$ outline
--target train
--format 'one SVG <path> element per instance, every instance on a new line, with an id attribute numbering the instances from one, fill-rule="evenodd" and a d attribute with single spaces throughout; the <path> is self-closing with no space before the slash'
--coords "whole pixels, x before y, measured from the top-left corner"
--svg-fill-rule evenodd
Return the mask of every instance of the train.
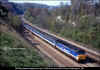
<path id="1" fill-rule="evenodd" d="M 54 47 L 58 49 L 62 52 L 70 56 L 78 62 L 85 61 L 87 57 L 86 52 L 83 50 L 79 48 L 64 41 L 50 35 L 37 29 L 32 27 L 31 25 L 27 24 L 24 23 L 24 27 L 30 31 L 34 34 L 42 39 L 50 44 Z"/>

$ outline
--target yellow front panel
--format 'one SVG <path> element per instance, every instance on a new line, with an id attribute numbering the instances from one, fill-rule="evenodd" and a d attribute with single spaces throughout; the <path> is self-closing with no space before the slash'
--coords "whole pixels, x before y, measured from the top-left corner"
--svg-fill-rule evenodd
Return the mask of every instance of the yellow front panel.
<path id="1" fill-rule="evenodd" d="M 86 60 L 86 57 L 88 56 L 84 55 L 79 55 L 78 58 L 79 62 L 81 60 Z"/>

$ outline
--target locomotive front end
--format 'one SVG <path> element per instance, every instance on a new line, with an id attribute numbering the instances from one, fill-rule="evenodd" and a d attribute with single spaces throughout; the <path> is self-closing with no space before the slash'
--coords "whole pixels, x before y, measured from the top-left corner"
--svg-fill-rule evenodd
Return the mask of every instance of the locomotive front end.
<path id="1" fill-rule="evenodd" d="M 87 55 L 83 54 L 81 54 L 77 56 L 77 60 L 80 61 L 85 61 L 87 59 Z"/>

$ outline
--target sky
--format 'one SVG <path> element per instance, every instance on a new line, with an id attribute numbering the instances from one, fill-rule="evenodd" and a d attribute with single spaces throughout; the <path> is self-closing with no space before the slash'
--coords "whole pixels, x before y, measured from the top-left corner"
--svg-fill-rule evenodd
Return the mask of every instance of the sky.
<path id="1" fill-rule="evenodd" d="M 65 5 L 66 2 L 69 6 L 71 3 L 70 4 L 70 0 L 8 0 L 9 2 L 20 3 L 34 3 L 45 4 L 51 6 L 56 6 L 61 4 L 62 1 Z"/>

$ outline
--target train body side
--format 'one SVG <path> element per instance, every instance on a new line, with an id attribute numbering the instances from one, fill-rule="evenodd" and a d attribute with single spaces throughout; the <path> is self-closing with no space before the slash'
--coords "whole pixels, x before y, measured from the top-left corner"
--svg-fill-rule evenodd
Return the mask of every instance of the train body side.
<path id="1" fill-rule="evenodd" d="M 57 43 L 56 46 L 56 47 L 65 53 L 69 55 L 77 61 L 87 60 L 86 59 L 87 55 L 86 57 L 85 53 L 83 54 L 79 54 L 81 53 L 76 52 L 62 44 L 61 43 Z"/>
<path id="2" fill-rule="evenodd" d="M 57 42 L 53 39 L 49 37 L 37 30 L 32 28 L 33 27 L 27 24 L 24 24 L 24 27 L 29 30 L 37 36 L 44 40 L 50 44 L 54 46 L 63 52 L 69 55 L 75 59 L 76 61 L 85 60 L 86 58 L 86 57 L 85 53 L 81 54 L 83 53 L 77 52 L 71 48 L 70 47 L 72 46 L 69 46 L 65 45 L 60 42 L 56 43 Z M 75 48 L 74 46 L 73 48 Z"/>

